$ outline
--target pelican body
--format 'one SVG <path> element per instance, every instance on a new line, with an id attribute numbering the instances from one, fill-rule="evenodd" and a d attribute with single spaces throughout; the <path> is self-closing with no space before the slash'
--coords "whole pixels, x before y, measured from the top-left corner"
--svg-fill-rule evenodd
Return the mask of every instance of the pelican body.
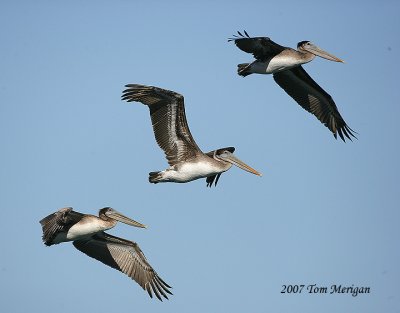
<path id="1" fill-rule="evenodd" d="M 211 187 L 214 181 L 216 186 L 219 178 L 223 172 L 227 171 L 234 165 L 244 170 L 261 177 L 260 173 L 233 155 L 235 148 L 231 147 L 223 148 L 204 153 L 200 149 L 191 135 L 186 118 L 184 104 L 184 98 L 181 94 L 168 90 L 162 89 L 157 87 L 134 84 L 127 84 L 127 89 L 123 91 L 122 99 L 130 102 L 135 101 L 143 103 L 149 107 L 155 139 L 160 147 L 164 152 L 167 160 L 170 166 L 166 170 L 149 173 L 149 182 L 154 183 L 166 182 L 185 183 L 201 178 L 206 178 L 207 186 Z"/>
<path id="2" fill-rule="evenodd" d="M 135 242 L 116 237 L 106 233 L 104 231 L 112 228 L 116 225 L 118 221 L 132 226 L 145 228 L 146 226 L 129 218 L 109 207 L 101 209 L 98 217 L 93 215 L 80 213 L 75 211 L 72 208 L 68 207 L 59 210 L 42 219 L 40 222 L 43 232 L 43 240 L 45 245 L 49 246 L 60 243 L 72 241 L 75 248 L 89 256 L 109 266 L 122 272 L 138 283 L 152 297 L 154 293 L 158 299 L 162 301 L 162 297 L 168 299 L 167 294 L 172 294 L 169 290 L 170 286 L 161 279 L 148 262 L 142 251 Z"/>
<path id="3" fill-rule="evenodd" d="M 341 139 L 345 142 L 345 137 L 351 140 L 355 137 L 354 132 L 346 123 L 340 114 L 335 103 L 330 95 L 319 86 L 307 73 L 301 65 L 310 62 L 317 56 L 336 62 L 343 62 L 342 60 L 318 47 L 309 41 L 302 41 L 298 43 L 297 50 L 279 45 L 267 37 L 250 37 L 245 30 L 244 35 L 240 33 L 227 41 L 234 41 L 237 47 L 245 52 L 253 54 L 256 60 L 250 63 L 238 64 L 238 74 L 244 77 L 254 73 L 261 74 L 272 74 L 276 83 L 301 106 L 306 110 L 316 116 L 333 134 L 336 139 L 338 133 Z"/>

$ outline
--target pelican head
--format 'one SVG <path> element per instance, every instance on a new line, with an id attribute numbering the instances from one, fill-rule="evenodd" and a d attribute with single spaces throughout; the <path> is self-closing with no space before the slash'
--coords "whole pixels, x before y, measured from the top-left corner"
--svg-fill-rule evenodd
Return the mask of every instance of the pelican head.
<path id="1" fill-rule="evenodd" d="M 106 220 L 110 219 L 124 223 L 128 225 L 129 225 L 142 228 L 147 228 L 147 226 L 127 217 L 126 216 L 110 207 L 106 207 L 104 208 L 99 210 L 99 217 L 104 220 Z"/>
<path id="2" fill-rule="evenodd" d="M 311 53 L 314 55 L 319 56 L 321 57 L 332 61 L 344 63 L 344 61 L 337 57 L 323 50 L 315 45 L 309 41 L 302 41 L 298 43 L 297 47 L 299 51 L 303 51 Z"/>
<path id="3" fill-rule="evenodd" d="M 238 167 L 244 170 L 259 176 L 263 175 L 257 171 L 239 159 L 233 155 L 233 153 L 227 150 L 224 149 L 220 149 L 215 151 L 214 156 L 216 159 L 225 162 L 229 163 Z"/>

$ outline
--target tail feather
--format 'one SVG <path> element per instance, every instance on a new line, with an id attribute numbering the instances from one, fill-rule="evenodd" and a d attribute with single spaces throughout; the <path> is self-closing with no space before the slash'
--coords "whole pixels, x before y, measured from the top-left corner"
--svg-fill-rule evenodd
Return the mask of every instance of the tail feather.
<path id="1" fill-rule="evenodd" d="M 157 171 L 159 172 L 150 172 L 149 175 L 149 181 L 150 183 L 154 183 L 154 184 L 158 183 L 161 178 L 161 174 L 160 173 L 162 172 Z"/>
<path id="2" fill-rule="evenodd" d="M 250 63 L 241 63 L 243 64 L 238 64 L 238 68 L 237 72 L 239 75 L 244 77 L 249 75 L 253 73 L 250 72 Z"/>

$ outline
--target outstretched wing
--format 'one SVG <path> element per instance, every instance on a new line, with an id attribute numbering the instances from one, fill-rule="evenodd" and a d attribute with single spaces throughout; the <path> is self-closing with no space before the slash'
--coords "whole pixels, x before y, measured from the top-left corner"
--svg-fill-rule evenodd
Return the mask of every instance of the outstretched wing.
<path id="1" fill-rule="evenodd" d="M 40 224 L 42 225 L 43 234 L 42 238 L 45 244 L 49 246 L 53 244 L 53 240 L 54 240 L 58 233 L 68 230 L 70 226 L 80 221 L 84 215 L 84 214 L 74 211 L 71 207 L 67 207 L 59 210 L 55 212 L 40 220 Z"/>
<path id="2" fill-rule="evenodd" d="M 123 91 L 122 100 L 130 101 L 137 101 L 143 103 L 149 107 L 155 139 L 160 147 L 164 151 L 169 164 L 172 166 L 180 162 L 188 160 L 194 157 L 201 152 L 190 132 L 185 115 L 184 98 L 181 94 L 156 87 L 133 84 L 127 84 L 127 89 Z"/>
<path id="3" fill-rule="evenodd" d="M 238 31 L 238 35 L 233 35 L 233 38 L 229 38 L 228 41 L 234 41 L 237 47 L 243 51 L 249 53 L 253 54 L 256 59 L 260 61 L 267 61 L 269 60 L 281 52 L 286 48 L 274 42 L 268 37 L 250 37 L 245 30 L 244 35 Z"/>
<path id="4" fill-rule="evenodd" d="M 172 294 L 169 290 L 170 286 L 163 281 L 149 264 L 139 246 L 134 242 L 113 236 L 103 232 L 85 240 L 78 240 L 73 242 L 73 244 L 78 250 L 95 259 L 125 274 L 134 280 L 152 297 L 154 293 L 158 299 L 162 301 L 161 296 L 168 299 L 167 293 Z"/>
<path id="5" fill-rule="evenodd" d="M 346 137 L 351 141 L 353 136 L 355 138 L 354 132 L 346 123 L 339 112 L 337 107 L 331 96 L 320 87 L 305 71 L 302 66 L 298 66 L 291 69 L 283 71 L 273 74 L 274 79 L 278 85 L 282 88 L 299 104 L 306 110 L 316 116 L 324 125 L 330 129 L 336 139 L 337 138 L 337 133 L 344 142 Z"/>

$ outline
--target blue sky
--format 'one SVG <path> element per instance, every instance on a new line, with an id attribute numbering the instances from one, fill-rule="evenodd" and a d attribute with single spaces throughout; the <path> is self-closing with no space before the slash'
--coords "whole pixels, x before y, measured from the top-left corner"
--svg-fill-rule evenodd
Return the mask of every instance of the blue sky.
<path id="1" fill-rule="evenodd" d="M 195 4 L 176 1 L 2 1 L 0 5 L 1 56 L 0 60 L 1 200 L 0 238 L 3 256 L 0 261 L 0 311 L 7 312 L 93 311 L 198 312 L 399 312 L 399 190 L 400 160 L 398 131 L 400 26 L 398 1 L 355 1 L 351 2 L 289 1 L 276 4 L 265 1 L 202 1 Z M 187 118 L 194 138 L 204 151 L 235 145 L 236 155 L 264 174 L 261 178 L 234 168 L 223 174 L 217 187 L 208 190 L 204 179 L 185 184 L 148 184 L 148 172 L 165 169 L 167 164 L 153 137 L 148 109 L 140 104 L 119 101 L 123 87 L 127 83 L 154 85 L 181 93 L 185 96 Z M 118 224 L 111 234 L 138 242 L 150 262 L 162 278 L 173 287 L 174 296 L 162 303 L 150 298 L 130 279 L 79 252 L 69 243 L 47 248 L 41 242 L 40 219 L 63 206 L 73 206 L 77 211 L 95 214 L 103 206 L 111 206 L 150 227 L 145 230 Z M 358 140 L 346 143 L 336 140 L 324 126 L 302 109 L 276 85 L 271 76 L 252 75 L 243 79 L 236 74 L 236 65 L 253 59 L 226 41 L 235 31 L 245 29 L 253 36 L 268 36 L 281 45 L 295 47 L 298 41 L 309 40 L 346 61 L 342 65 L 318 58 L 303 67 L 332 96 L 349 126 L 359 133 Z M 328 287 L 335 284 L 371 287 L 371 293 L 354 297 L 347 294 L 281 294 L 282 286 L 298 284 Z"/>

